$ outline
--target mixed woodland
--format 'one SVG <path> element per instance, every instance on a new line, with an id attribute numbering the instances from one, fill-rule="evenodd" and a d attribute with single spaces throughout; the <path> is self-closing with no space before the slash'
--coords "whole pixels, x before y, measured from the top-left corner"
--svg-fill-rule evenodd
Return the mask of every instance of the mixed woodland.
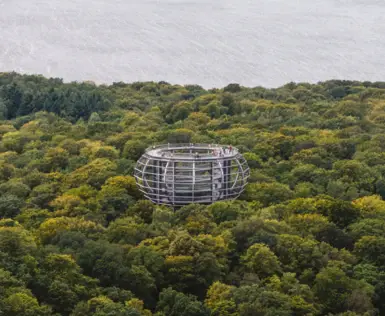
<path id="1" fill-rule="evenodd" d="M 313 315 L 364 316 L 385 315 L 385 82 L 364 82 L 333 80 L 315 84 L 293 82 L 272 90 L 260 87 L 249 88 L 234 84 L 218 89 L 205 89 L 198 85 L 175 85 L 163 82 L 114 83 L 110 85 L 97 85 L 92 82 L 65 83 L 61 79 L 13 73 L 0 73 L 0 316 L 309 316 Z M 249 184 L 239 200 L 217 202 L 211 205 L 191 204 L 176 210 L 148 202 L 137 189 L 133 175 L 136 161 L 149 145 L 174 142 L 232 144 L 243 153 L 251 169 Z"/>

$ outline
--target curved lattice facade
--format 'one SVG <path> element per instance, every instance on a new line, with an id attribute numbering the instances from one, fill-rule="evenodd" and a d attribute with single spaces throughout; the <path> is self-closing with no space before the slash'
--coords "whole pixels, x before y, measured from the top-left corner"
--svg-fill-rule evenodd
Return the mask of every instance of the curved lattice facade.
<path id="1" fill-rule="evenodd" d="M 149 147 L 138 161 L 134 173 L 138 187 L 148 199 L 158 204 L 164 204 L 174 206 L 180 206 L 192 203 L 209 204 L 219 200 L 227 200 L 237 198 L 245 188 L 250 171 L 246 161 L 236 148 L 230 146 L 202 144 L 169 144 Z"/>

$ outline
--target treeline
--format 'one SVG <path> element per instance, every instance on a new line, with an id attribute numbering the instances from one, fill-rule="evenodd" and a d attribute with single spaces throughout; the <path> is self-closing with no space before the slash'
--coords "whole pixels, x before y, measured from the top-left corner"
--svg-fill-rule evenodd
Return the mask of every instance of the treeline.
<path id="1" fill-rule="evenodd" d="M 196 85 L 181 86 L 154 82 L 98 86 L 92 83 L 64 83 L 59 79 L 3 73 L 0 80 L 0 315 L 11 316 L 88 316 L 151 316 L 308 316 L 313 315 L 366 316 L 385 315 L 385 82 L 326 81 L 318 84 L 290 83 L 277 89 L 249 88 L 231 84 L 222 89 L 206 90 Z M 216 203 L 210 206 L 190 205 L 177 211 L 143 200 L 132 175 L 136 160 L 148 145 L 167 142 L 202 142 L 232 144 L 243 152 L 252 170 L 248 189 L 238 201 Z"/>

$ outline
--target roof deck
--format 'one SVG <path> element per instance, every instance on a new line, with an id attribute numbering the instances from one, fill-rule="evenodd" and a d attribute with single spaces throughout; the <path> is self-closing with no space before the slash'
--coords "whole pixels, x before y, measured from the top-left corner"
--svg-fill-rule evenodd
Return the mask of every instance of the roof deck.
<path id="1" fill-rule="evenodd" d="M 230 145 L 210 144 L 175 144 L 159 145 L 150 147 L 146 149 L 145 154 L 150 157 L 158 159 L 177 160 L 214 160 L 222 158 L 232 158 L 238 155 L 239 153 L 238 149 Z"/>

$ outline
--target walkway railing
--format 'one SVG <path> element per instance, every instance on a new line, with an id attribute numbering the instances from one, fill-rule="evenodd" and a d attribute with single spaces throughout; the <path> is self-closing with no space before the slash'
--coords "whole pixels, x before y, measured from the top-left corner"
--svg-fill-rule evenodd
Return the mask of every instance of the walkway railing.
<path id="1" fill-rule="evenodd" d="M 200 158 L 212 158 L 231 157 L 235 156 L 239 153 L 237 148 L 232 147 L 231 145 L 211 144 L 196 144 L 192 143 L 188 144 L 182 143 L 173 143 L 171 144 L 155 145 L 147 148 L 145 152 L 147 154 L 150 156 L 160 158 L 160 157 L 171 158 L 187 158 L 191 159 Z"/>

